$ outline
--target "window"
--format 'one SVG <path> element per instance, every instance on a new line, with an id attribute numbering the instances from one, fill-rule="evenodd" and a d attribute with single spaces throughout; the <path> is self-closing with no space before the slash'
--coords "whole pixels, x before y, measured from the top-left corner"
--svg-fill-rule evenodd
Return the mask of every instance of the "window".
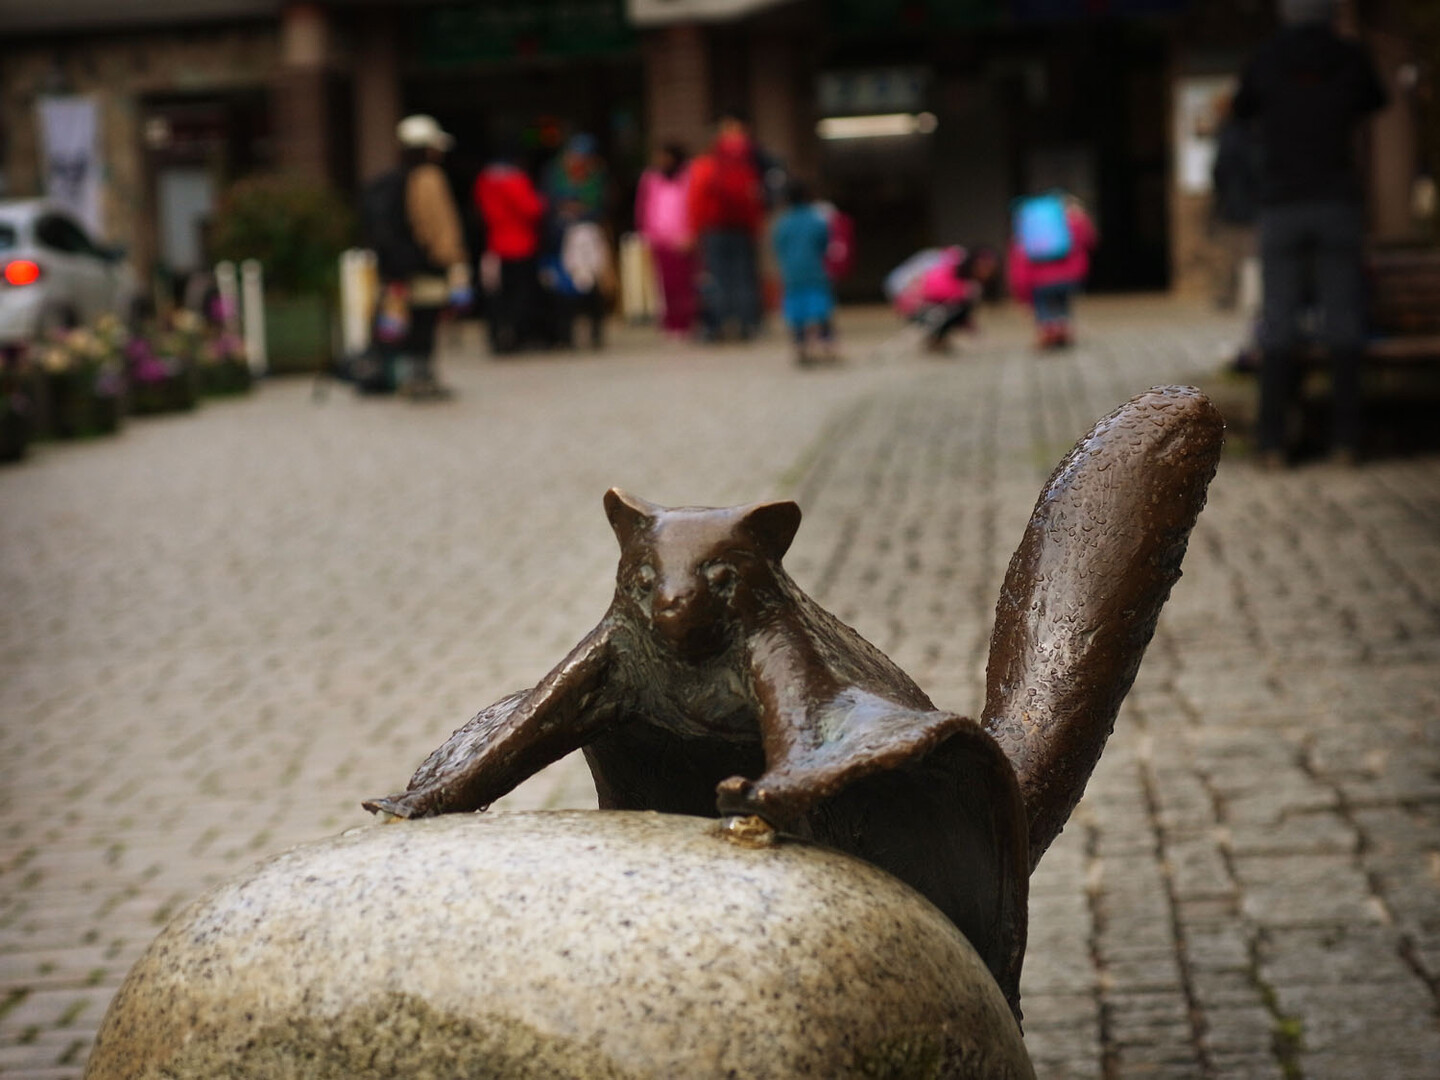
<path id="1" fill-rule="evenodd" d="M 17 243 L 17 231 L 13 225 L 6 223 L 0 222 L 0 251 L 7 250 L 15 247 Z"/>
<path id="2" fill-rule="evenodd" d="M 58 215 L 47 215 L 38 221 L 36 227 L 36 235 L 42 245 L 61 252 L 84 255 L 98 255 L 97 250 L 80 227 L 68 218 Z"/>

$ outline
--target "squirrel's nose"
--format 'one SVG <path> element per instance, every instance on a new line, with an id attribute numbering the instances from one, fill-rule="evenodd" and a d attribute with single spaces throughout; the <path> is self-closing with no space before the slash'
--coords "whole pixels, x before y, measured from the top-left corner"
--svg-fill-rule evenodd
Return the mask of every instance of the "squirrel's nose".
<path id="1" fill-rule="evenodd" d="M 684 609 L 694 596 L 694 589 L 686 587 L 677 589 L 663 588 L 657 591 L 654 600 L 652 610 L 656 616 L 674 616 Z"/>

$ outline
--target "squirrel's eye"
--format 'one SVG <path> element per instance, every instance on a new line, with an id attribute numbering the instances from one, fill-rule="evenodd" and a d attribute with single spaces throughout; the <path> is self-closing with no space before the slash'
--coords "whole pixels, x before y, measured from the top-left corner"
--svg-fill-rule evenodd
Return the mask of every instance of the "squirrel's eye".
<path id="1" fill-rule="evenodd" d="M 735 576 L 735 569 L 727 563 L 719 562 L 707 565 L 703 571 L 706 582 L 710 587 L 718 590 L 726 588 L 734 582 Z"/>
<path id="2" fill-rule="evenodd" d="M 632 580 L 636 589 L 643 592 L 649 591 L 656 579 L 656 570 L 647 564 L 639 567 L 635 572 Z"/>

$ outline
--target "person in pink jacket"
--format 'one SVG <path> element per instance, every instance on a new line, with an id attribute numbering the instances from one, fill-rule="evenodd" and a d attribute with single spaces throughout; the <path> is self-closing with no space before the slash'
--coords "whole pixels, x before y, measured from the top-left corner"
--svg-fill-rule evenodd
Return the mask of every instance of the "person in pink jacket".
<path id="1" fill-rule="evenodd" d="M 896 310 L 912 321 L 922 324 L 927 330 L 925 345 L 930 352 L 945 352 L 948 334 L 956 328 L 971 326 L 975 307 L 983 296 L 986 284 L 998 275 L 998 254 L 992 248 L 982 247 L 969 251 L 959 245 L 944 249 L 899 292 L 895 299 Z"/>
<path id="2" fill-rule="evenodd" d="M 643 172 L 638 185 L 635 214 L 637 229 L 648 243 L 659 278 L 664 309 L 661 327 L 669 334 L 680 337 L 690 333 L 697 314 L 695 239 L 689 215 L 689 173 L 684 149 L 676 144 L 668 144 L 655 152 L 652 165 Z"/>
<path id="3" fill-rule="evenodd" d="M 1071 322 L 1071 298 L 1087 281 L 1091 254 L 1098 242 L 1098 234 L 1092 221 L 1075 196 L 1063 195 L 1063 219 L 1068 235 L 1062 242 L 1063 254 L 1051 257 L 1028 241 L 1021 219 L 1022 210 L 1017 210 L 1017 224 L 1008 255 L 1008 277 L 1011 295 L 1033 307 L 1037 326 L 1037 343 L 1040 348 L 1061 348 L 1074 343 Z"/>

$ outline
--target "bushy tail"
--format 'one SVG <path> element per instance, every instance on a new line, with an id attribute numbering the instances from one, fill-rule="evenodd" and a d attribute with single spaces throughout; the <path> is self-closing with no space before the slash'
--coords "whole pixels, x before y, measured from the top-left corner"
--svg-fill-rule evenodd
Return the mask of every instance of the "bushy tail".
<path id="1" fill-rule="evenodd" d="M 1015 768 L 1029 820 L 1030 864 L 1032 870 L 1071 814 L 1101 753 L 1172 586 L 1219 459 L 1225 425 L 1217 410 L 1198 389 L 1158 386 L 1130 400 L 1095 425 L 1062 460 L 1043 489 L 1022 540 L 1009 565 L 998 603 L 988 663 L 984 727 L 999 743 Z"/>

